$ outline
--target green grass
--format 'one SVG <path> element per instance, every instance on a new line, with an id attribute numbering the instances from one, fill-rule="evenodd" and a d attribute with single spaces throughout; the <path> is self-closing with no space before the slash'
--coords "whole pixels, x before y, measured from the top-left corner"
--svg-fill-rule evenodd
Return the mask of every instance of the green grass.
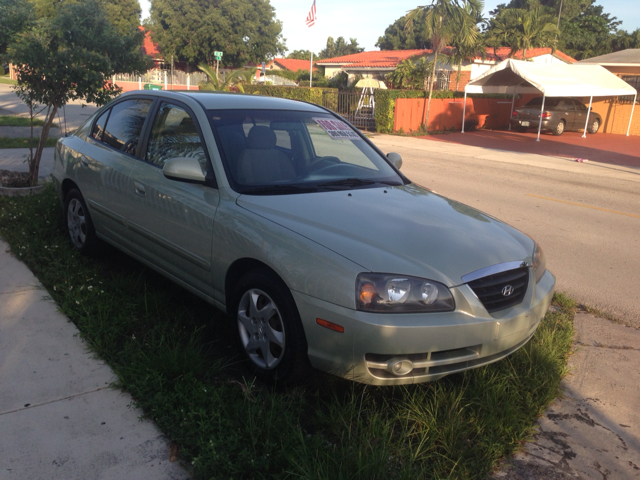
<path id="1" fill-rule="evenodd" d="M 30 127 L 30 118 L 10 115 L 0 115 L 0 126 L 19 126 Z M 36 118 L 33 123 L 34 126 L 44 126 L 44 121 Z M 52 126 L 56 127 L 56 125 L 52 125 Z"/>
<path id="2" fill-rule="evenodd" d="M 16 138 L 0 137 L 0 149 L 21 148 L 29 148 L 31 138 Z M 58 138 L 52 138 L 50 137 L 46 139 L 45 147 L 55 147 L 58 140 Z M 33 148 L 37 147 L 38 138 L 33 138 Z"/>
<path id="3" fill-rule="evenodd" d="M 0 76 L 0 84 L 5 84 L 16 85 L 17 83 L 17 81 L 4 76 Z"/>
<path id="4" fill-rule="evenodd" d="M 50 187 L 43 195 L 17 198 L 0 197 L 0 234 L 10 244 L 12 252 L 29 266 L 65 314 L 77 325 L 85 341 L 117 372 L 118 386 L 130 392 L 138 405 L 180 449 L 180 455 L 197 478 L 244 479 L 272 478 L 363 479 L 484 479 L 502 457 L 517 450 L 531 434 L 534 422 L 559 393 L 571 347 L 574 302 L 561 295 L 555 296 L 556 311 L 548 313 L 532 341 L 508 358 L 488 366 L 447 377 L 436 382 L 404 387 L 369 387 L 315 371 L 303 386 L 270 389 L 247 376 L 235 345 L 235 325 L 216 310 L 165 279 L 115 251 L 99 261 L 78 256 L 68 244 L 59 202 Z"/>

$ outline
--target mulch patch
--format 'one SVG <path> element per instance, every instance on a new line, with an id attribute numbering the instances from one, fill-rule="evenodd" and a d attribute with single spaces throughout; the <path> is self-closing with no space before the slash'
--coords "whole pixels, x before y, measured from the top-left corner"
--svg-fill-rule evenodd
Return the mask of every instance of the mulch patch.
<path id="1" fill-rule="evenodd" d="M 10 188 L 16 188 L 29 187 L 29 176 L 28 172 L 17 172 L 6 170 L 0 170 L 0 186 Z"/>

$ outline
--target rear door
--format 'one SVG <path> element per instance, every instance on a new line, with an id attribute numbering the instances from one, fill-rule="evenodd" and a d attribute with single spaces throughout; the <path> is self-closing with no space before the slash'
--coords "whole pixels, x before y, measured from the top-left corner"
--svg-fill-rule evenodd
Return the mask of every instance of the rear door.
<path id="1" fill-rule="evenodd" d="M 587 107 L 581 102 L 576 100 L 572 100 L 574 104 L 575 108 L 575 129 L 584 130 L 587 120 Z"/>
<path id="2" fill-rule="evenodd" d="M 129 225 L 139 254 L 167 273 L 209 296 L 213 293 L 211 278 L 213 222 L 219 200 L 219 195 L 201 131 L 193 112 L 183 104 L 171 100 L 160 103 L 154 116 L 142 161 L 137 161 L 130 172 L 129 185 L 132 201 L 129 216 Z M 177 157 L 192 157 L 198 160 L 208 179 L 208 185 L 195 184 L 166 178 L 161 169 L 168 160 Z"/>
<path id="3" fill-rule="evenodd" d="M 81 160 L 77 177 L 79 186 L 91 212 L 96 229 L 100 234 L 121 245 L 126 244 L 127 230 L 126 223 L 127 213 L 133 194 L 127 186 L 132 168 L 137 162 L 141 132 L 154 100 L 148 98 L 129 98 L 115 104 L 103 112 L 94 123 L 86 145 L 81 152 Z"/>
<path id="4" fill-rule="evenodd" d="M 557 101 L 557 105 L 553 108 L 554 114 L 559 116 L 559 119 L 565 120 L 565 129 L 575 129 L 575 107 L 571 99 L 561 99 Z"/>

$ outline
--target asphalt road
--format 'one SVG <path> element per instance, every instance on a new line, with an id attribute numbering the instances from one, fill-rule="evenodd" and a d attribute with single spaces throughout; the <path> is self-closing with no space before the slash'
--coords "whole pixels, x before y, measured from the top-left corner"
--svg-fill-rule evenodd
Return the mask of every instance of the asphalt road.
<path id="1" fill-rule="evenodd" d="M 469 205 L 498 218 L 526 233 L 540 243 L 546 255 L 547 267 L 557 276 L 557 290 L 566 293 L 579 302 L 611 315 L 628 324 L 640 329 L 640 170 L 599 163 L 576 163 L 565 158 L 516 153 L 497 150 L 465 146 L 408 137 L 376 135 L 371 139 L 386 153 L 394 151 L 403 157 L 402 172 L 414 182 Z"/>

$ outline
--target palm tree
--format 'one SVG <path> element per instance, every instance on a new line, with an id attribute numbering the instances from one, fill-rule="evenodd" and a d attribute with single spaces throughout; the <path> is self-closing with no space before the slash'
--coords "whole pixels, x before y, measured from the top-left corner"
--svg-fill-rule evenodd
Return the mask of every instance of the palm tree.
<path id="1" fill-rule="evenodd" d="M 457 65 L 457 71 L 455 91 L 458 91 L 462 65 L 462 61 L 473 61 L 474 58 L 480 57 L 486 59 L 486 46 L 484 37 L 479 34 L 478 23 L 486 22 L 480 15 L 474 18 L 472 5 L 468 4 L 464 6 L 467 13 L 463 18 L 464 23 L 459 27 L 458 31 L 465 32 L 475 29 L 478 33 L 475 37 L 468 34 L 462 35 L 455 35 L 450 44 L 454 49 L 450 56 L 450 60 L 452 64 Z"/>
<path id="2" fill-rule="evenodd" d="M 557 37 L 560 32 L 554 22 L 553 16 L 544 13 L 543 8 L 539 7 L 531 10 L 510 8 L 504 9 L 494 21 L 493 27 L 490 31 L 487 41 L 495 48 L 499 46 L 508 46 L 511 51 L 509 56 L 513 58 L 518 51 L 522 51 L 522 59 L 526 60 L 526 50 L 541 47 L 549 47 L 554 48 L 557 43 Z"/>
<path id="3" fill-rule="evenodd" d="M 219 75 L 214 68 L 206 64 L 202 63 L 197 67 L 209 77 L 209 81 L 204 83 L 200 84 L 200 88 L 204 90 L 223 91 L 229 91 L 231 86 L 236 86 L 244 94 L 243 84 L 251 83 L 255 70 L 251 69 L 241 69 L 230 72 L 223 76 Z"/>
<path id="4" fill-rule="evenodd" d="M 429 94 L 426 114 L 424 124 L 428 125 L 433 86 L 433 80 L 438 62 L 438 56 L 455 37 L 462 43 L 469 42 L 479 36 L 478 28 L 466 28 L 460 31 L 460 27 L 466 27 L 472 24 L 476 26 L 474 21 L 481 13 L 484 5 L 483 0 L 432 0 L 432 4 L 418 7 L 409 12 L 405 26 L 407 30 L 412 30 L 414 21 L 422 12 L 424 16 L 425 28 L 430 37 L 434 52 L 433 70 L 429 80 Z M 471 13 L 472 18 L 467 18 Z"/>

